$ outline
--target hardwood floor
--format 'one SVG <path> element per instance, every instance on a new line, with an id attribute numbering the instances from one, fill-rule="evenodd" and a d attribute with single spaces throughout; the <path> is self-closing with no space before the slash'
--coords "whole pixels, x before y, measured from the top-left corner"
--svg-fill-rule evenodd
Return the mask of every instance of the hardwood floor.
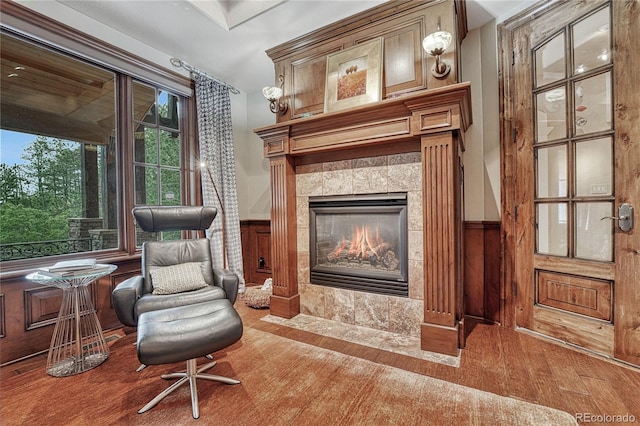
<path id="1" fill-rule="evenodd" d="M 470 387 L 562 410 L 578 416 L 579 423 L 599 424 L 586 421 L 588 416 L 633 416 L 636 422 L 640 421 L 640 401 L 638 397 L 640 386 L 640 369 L 635 368 L 580 352 L 557 343 L 541 339 L 527 333 L 480 323 L 471 323 L 466 349 L 461 353 L 460 368 L 430 362 L 361 345 L 286 327 L 261 320 L 270 310 L 255 310 L 247 307 L 240 299 L 236 304 L 246 327 L 251 327 L 287 338 L 361 358 Z M 2 383 L 8 378 L 36 369 L 43 368 L 47 357 L 40 355 L 35 357 L 0 368 Z"/>

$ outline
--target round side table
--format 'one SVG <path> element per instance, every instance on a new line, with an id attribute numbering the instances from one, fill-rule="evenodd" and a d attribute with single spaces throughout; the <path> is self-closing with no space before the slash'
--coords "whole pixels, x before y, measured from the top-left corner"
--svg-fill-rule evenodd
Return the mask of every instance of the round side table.
<path id="1" fill-rule="evenodd" d="M 42 272 L 35 272 L 27 275 L 26 279 L 42 285 L 55 287 L 63 289 L 63 299 L 54 330 L 48 355 L 46 368 L 49 375 L 57 377 L 62 377 L 78 374 L 98 366 L 109 357 L 109 349 L 106 341 L 88 290 L 88 285 L 99 278 L 113 272 L 118 267 L 115 265 L 97 264 L 94 271 L 81 271 L 73 275 L 59 276 Z"/>

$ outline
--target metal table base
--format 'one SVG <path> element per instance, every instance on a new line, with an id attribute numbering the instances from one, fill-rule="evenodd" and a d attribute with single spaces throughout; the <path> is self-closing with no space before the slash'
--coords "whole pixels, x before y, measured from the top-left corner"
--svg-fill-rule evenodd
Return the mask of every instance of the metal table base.
<path id="1" fill-rule="evenodd" d="M 53 278 L 37 273 L 30 275 L 26 278 L 44 285 L 57 287 L 63 289 L 63 298 L 53 334 L 47 361 L 46 371 L 50 376 L 63 377 L 78 374 L 91 369 L 103 363 L 109 357 L 109 349 L 103 334 L 102 329 L 90 297 L 88 285 L 97 279 L 112 272 L 117 267 L 113 267 L 93 274 L 60 278 Z"/>

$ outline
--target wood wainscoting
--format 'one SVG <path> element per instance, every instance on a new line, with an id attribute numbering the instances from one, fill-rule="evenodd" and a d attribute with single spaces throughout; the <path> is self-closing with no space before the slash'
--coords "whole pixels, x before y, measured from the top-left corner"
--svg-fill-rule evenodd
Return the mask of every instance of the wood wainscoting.
<path id="1" fill-rule="evenodd" d="M 500 222 L 482 221 L 464 221 L 464 230 L 465 251 L 464 262 L 464 309 L 465 315 L 496 323 L 500 322 L 501 297 L 500 292 Z"/>
<path id="2" fill-rule="evenodd" d="M 464 315 L 495 323 L 500 323 L 500 310 L 501 306 L 500 287 L 500 222 L 488 221 L 464 221 L 465 256 L 464 261 Z M 242 220 L 240 225 L 242 238 L 244 273 L 247 284 L 262 284 L 266 278 L 271 277 L 271 229 L 269 220 Z M 260 258 L 264 258 L 264 266 L 260 263 Z"/>
<path id="3" fill-rule="evenodd" d="M 62 299 L 62 289 L 43 286 L 26 280 L 25 276 L 29 271 L 3 275 L 0 296 L 0 344 L 2 348 L 0 352 L 0 366 L 41 353 L 46 352 L 49 347 L 54 327 Z M 246 283 L 262 284 L 266 278 L 271 277 L 271 255 L 270 220 L 246 220 L 241 222 L 242 243 Z M 122 327 L 116 316 L 111 300 L 111 293 L 116 286 L 129 277 L 140 274 L 140 256 L 134 256 L 125 260 L 108 262 L 118 265 L 118 269 L 113 273 L 89 285 L 91 299 L 103 329 L 110 330 Z M 265 262 L 259 262 L 262 257 Z"/>
<path id="4" fill-rule="evenodd" d="M 24 273 L 8 274 L 3 276 L 0 311 L 0 316 L 3 327 L 0 342 L 2 349 L 0 353 L 0 364 L 4 364 L 43 352 L 49 348 L 52 334 L 62 299 L 62 289 L 40 285 L 25 279 L 25 275 L 30 271 Z M 108 330 L 122 327 L 115 314 L 111 299 L 111 292 L 119 283 L 130 277 L 140 273 L 140 257 L 138 256 L 122 261 L 115 261 L 109 262 L 117 265 L 118 269 L 108 276 L 103 277 L 89 285 L 89 291 L 93 305 L 96 311 L 103 330 Z"/>
<path id="5" fill-rule="evenodd" d="M 240 227 L 242 244 L 243 266 L 246 285 L 257 284 L 263 284 L 266 279 L 271 277 L 271 229 L 270 220 L 240 220 Z"/>

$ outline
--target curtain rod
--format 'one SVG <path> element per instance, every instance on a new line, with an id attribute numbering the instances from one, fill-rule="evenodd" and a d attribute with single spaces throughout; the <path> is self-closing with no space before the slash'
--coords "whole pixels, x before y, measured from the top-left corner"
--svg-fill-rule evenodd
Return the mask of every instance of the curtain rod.
<path id="1" fill-rule="evenodd" d="M 171 58 L 170 61 L 172 65 L 178 68 L 182 67 L 190 72 L 202 75 L 228 88 L 232 93 L 236 94 L 240 94 L 239 90 L 233 86 L 219 79 L 209 75 L 206 73 L 200 70 L 177 58 Z"/>

